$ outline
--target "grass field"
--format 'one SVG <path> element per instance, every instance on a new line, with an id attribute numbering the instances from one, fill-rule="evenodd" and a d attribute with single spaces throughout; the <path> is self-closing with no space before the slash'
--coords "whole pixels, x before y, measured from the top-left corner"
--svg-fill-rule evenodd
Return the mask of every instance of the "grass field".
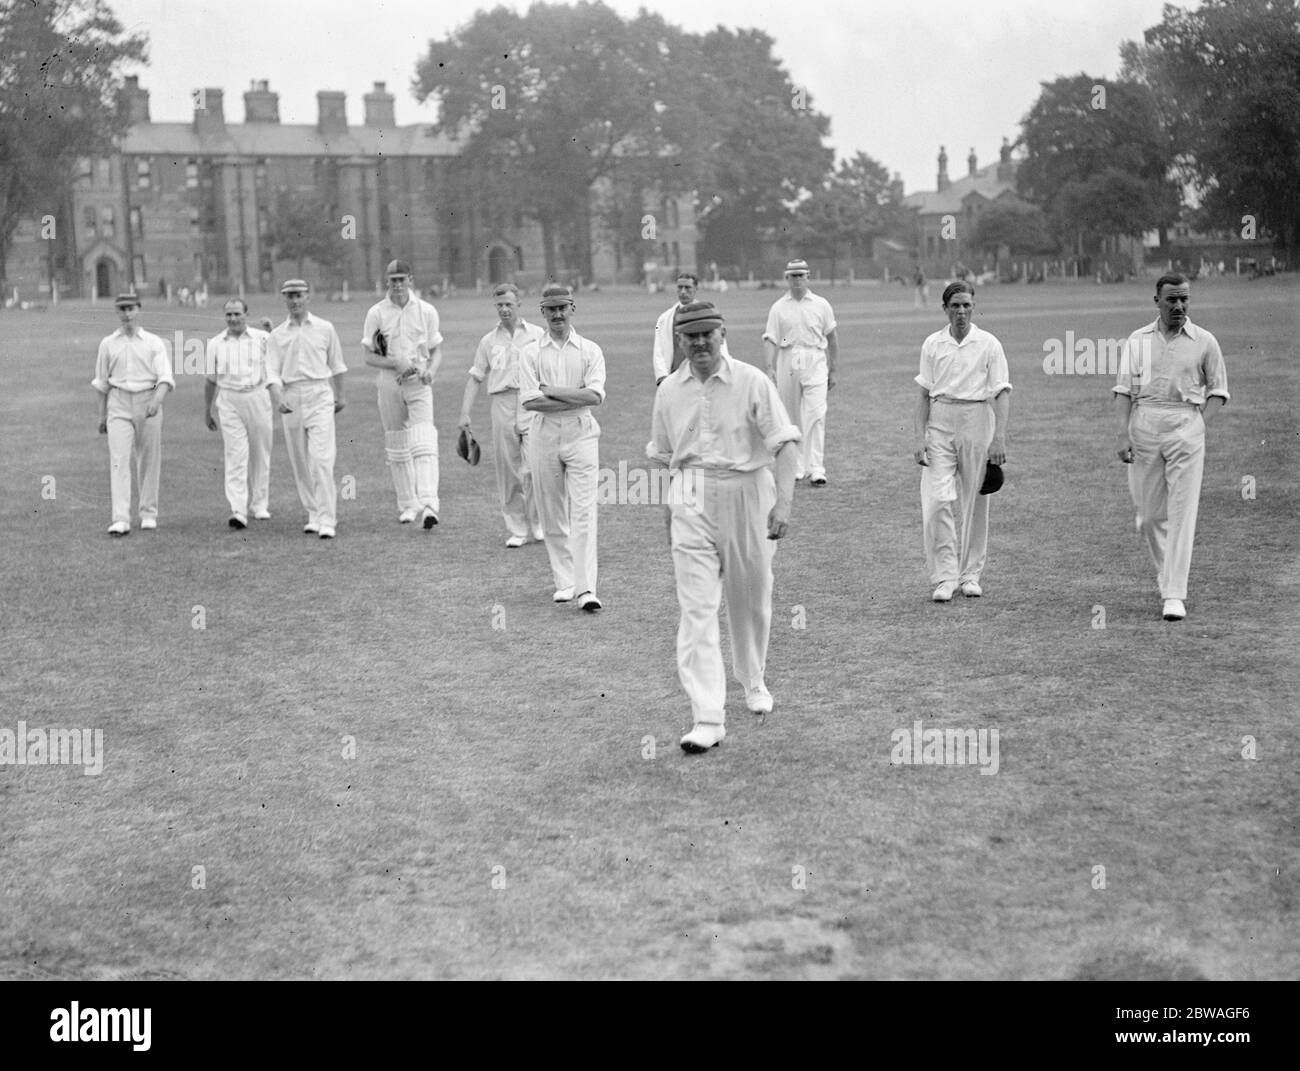
<path id="1" fill-rule="evenodd" d="M 614 504 L 600 509 L 601 616 L 554 604 L 543 549 L 505 550 L 489 460 L 472 470 L 453 454 L 456 415 L 474 341 L 493 323 L 489 300 L 460 295 L 442 302 L 445 359 L 434 390 L 441 443 L 443 523 L 430 533 L 397 526 L 371 378 L 357 354 L 364 303 L 312 307 L 338 326 L 350 365 L 335 474 L 355 481 L 333 543 L 308 538 L 277 429 L 269 522 L 227 529 L 219 437 L 203 427 L 201 378 L 183 374 L 166 404 L 160 530 L 110 539 L 107 454 L 89 385 L 97 340 L 117 325 L 108 305 L 0 313 L 4 597 L 0 724 L 102 729 L 103 774 L 56 765 L 1 766 L 0 977 L 377 978 L 1293 978 L 1300 974 L 1300 755 L 1297 596 L 1297 287 L 1286 279 L 1194 283 L 1191 316 L 1221 339 L 1234 400 L 1211 426 L 1187 622 L 1165 623 L 1113 446 L 1112 376 L 1043 374 L 1047 339 L 1121 337 L 1154 317 L 1150 285 L 989 287 L 977 294 L 976 321 L 1004 341 L 1014 380 L 1006 487 L 995 499 L 984 599 L 932 604 L 920 546 L 919 470 L 911 459 L 917 352 L 943 318 L 899 288 L 821 290 L 837 307 L 842 365 L 828 420 L 828 488 L 797 490 L 791 535 L 779 546 L 768 680 L 778 708 L 760 724 L 732 684 L 727 742 L 705 756 L 685 757 L 675 743 L 691 719 L 673 661 L 677 603 L 659 508 Z M 640 464 L 649 429 L 651 325 L 672 296 L 612 292 L 582 297 L 575 324 L 606 350 L 601 465 Z M 999 730 L 999 767 L 891 765 L 891 732 L 926 727 Z M 758 363 L 768 291 L 719 294 L 733 354 Z M 167 337 L 220 331 L 220 303 L 201 311 L 146 305 L 142 325 Z M 251 316 L 284 315 L 277 297 L 254 299 Z"/>

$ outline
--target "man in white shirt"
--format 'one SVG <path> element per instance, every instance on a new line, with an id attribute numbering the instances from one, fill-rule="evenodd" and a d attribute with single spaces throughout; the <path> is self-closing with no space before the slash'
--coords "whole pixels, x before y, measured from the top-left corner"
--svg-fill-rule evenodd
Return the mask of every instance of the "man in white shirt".
<path id="1" fill-rule="evenodd" d="M 1006 462 L 1006 436 L 1011 386 L 1005 353 L 998 339 L 973 324 L 974 286 L 965 282 L 952 282 L 944 289 L 942 301 L 950 326 L 929 336 L 922 345 L 919 374 L 914 379 L 921 389 L 916 415 L 915 461 L 925 467 L 921 482 L 923 538 L 934 602 L 950 602 L 958 589 L 967 597 L 981 597 L 980 577 L 986 563 L 989 522 L 989 496 L 979 494 L 988 462 L 1000 466 Z M 959 547 L 953 505 L 960 511 L 961 529 Z"/>
<path id="2" fill-rule="evenodd" d="M 333 324 L 308 313 L 309 287 L 302 279 L 288 279 L 282 287 L 289 317 L 271 332 L 267 348 L 268 383 L 274 408 L 281 414 L 285 441 L 300 500 L 309 515 L 303 531 L 329 540 L 336 536 L 337 491 L 333 474 L 336 451 L 334 415 L 344 408 L 343 375 L 347 369 L 343 362 L 341 344 Z"/>
<path id="3" fill-rule="evenodd" d="M 541 328 L 526 321 L 519 315 L 517 286 L 505 282 L 494 288 L 493 298 L 499 319 L 498 325 L 480 339 L 464 391 L 458 428 L 469 430 L 471 423 L 470 415 L 481 383 L 486 382 L 490 405 L 495 476 L 508 535 L 506 548 L 519 548 L 532 539 L 541 543 L 544 538 L 537 515 L 537 506 L 527 459 L 528 431 L 534 417 L 519 405 L 519 353 L 527 343 L 540 340 L 544 333 Z"/>
<path id="4" fill-rule="evenodd" d="M 605 366 L 602 348 L 577 333 L 570 324 L 576 308 L 570 288 L 551 284 L 542 291 L 541 312 L 549 330 L 542 338 L 528 343 L 520 353 L 520 405 L 535 414 L 529 434 L 529 465 L 555 586 L 554 602 L 571 602 L 577 592 L 579 608 L 594 613 L 603 608 L 597 593 L 597 497 L 600 429 L 591 410 L 605 399 Z"/>
<path id="5" fill-rule="evenodd" d="M 1156 281 L 1157 320 L 1133 333 L 1126 342 L 1114 391 L 1118 401 L 1118 456 L 1129 468 L 1130 495 L 1137 511 L 1137 529 L 1145 540 L 1157 572 L 1164 620 L 1176 621 L 1186 618 L 1185 604 L 1204 464 L 1206 424 L 1229 399 L 1224 361 L 1216 336 L 1189 321 L 1190 283 L 1182 274 L 1166 274 Z"/>
<path id="6" fill-rule="evenodd" d="M 746 707 L 756 715 L 771 712 L 774 703 L 764 679 L 770 629 L 775 541 L 786 536 L 791 512 L 800 435 L 784 409 L 775 386 L 754 366 L 723 356 L 721 349 L 725 329 L 722 316 L 709 302 L 696 302 L 679 309 L 674 322 L 687 360 L 661 384 L 655 399 L 647 458 L 673 472 L 668 515 L 680 614 L 677 642 L 678 676 L 691 701 L 694 726 L 680 741 L 687 753 L 707 752 L 725 737 L 726 678 L 719 640 L 719 605 L 725 590 L 734 675 L 745 690 Z"/>
<path id="7" fill-rule="evenodd" d="M 411 294 L 413 277 L 408 263 L 394 259 L 386 267 L 388 290 L 385 298 L 371 307 L 365 317 L 362 342 L 366 364 L 377 369 L 378 406 L 385 437 L 387 459 L 398 502 L 400 524 L 418 520 L 426 531 L 439 523 L 439 461 L 431 385 L 441 360 L 439 318 L 434 307 Z M 375 332 L 382 333 L 387 354 L 382 355 L 376 350 Z"/>
<path id="8" fill-rule="evenodd" d="M 656 387 L 671 371 L 675 371 L 684 358 L 684 354 L 676 347 L 676 337 L 673 327 L 674 317 L 678 310 L 687 306 L 695 301 L 698 288 L 698 277 L 691 272 L 679 272 L 676 278 L 678 303 L 664 312 L 656 321 L 652 357 Z M 730 357 L 724 338 L 722 349 L 723 356 Z"/>
<path id="9" fill-rule="evenodd" d="M 156 530 L 161 459 L 162 402 L 175 383 L 166 347 L 158 336 L 143 330 L 136 324 L 142 303 L 135 293 L 118 295 L 115 303 L 122 326 L 100 342 L 92 385 L 99 394 L 99 433 L 107 435 L 110 455 L 112 522 L 108 530 L 113 537 L 129 535 L 133 469 L 138 487 L 139 526 L 143 530 Z"/>
<path id="10" fill-rule="evenodd" d="M 224 449 L 225 492 L 231 511 L 228 526 L 244 530 L 250 514 L 257 519 L 269 519 L 269 476 L 273 434 L 270 392 L 267 387 L 266 352 L 268 333 L 247 325 L 247 304 L 242 298 L 232 298 L 223 306 L 227 329 L 207 342 L 204 418 L 209 431 L 221 431 Z"/>
<path id="11" fill-rule="evenodd" d="M 767 371 L 776 384 L 784 406 L 801 431 L 800 455 L 796 478 L 808 477 L 812 486 L 825 486 L 827 482 L 824 460 L 824 442 L 828 391 L 834 387 L 838 353 L 835 316 L 829 302 L 807 289 L 809 266 L 805 260 L 797 259 L 786 264 L 785 277 L 790 291 L 771 306 L 763 336 Z"/>

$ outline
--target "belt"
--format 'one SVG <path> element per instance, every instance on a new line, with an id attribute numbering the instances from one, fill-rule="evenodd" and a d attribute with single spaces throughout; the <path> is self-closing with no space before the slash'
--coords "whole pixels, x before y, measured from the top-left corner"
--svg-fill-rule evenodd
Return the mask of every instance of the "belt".
<path id="1" fill-rule="evenodd" d="M 987 399 L 962 399 L 945 396 L 939 396 L 931 399 L 933 402 L 960 405 L 977 405 L 986 404 Z"/>
<path id="2" fill-rule="evenodd" d="M 1187 408 L 1201 409 L 1201 403 L 1170 399 L 1140 398 L 1133 399 L 1133 406 L 1176 409 Z"/>

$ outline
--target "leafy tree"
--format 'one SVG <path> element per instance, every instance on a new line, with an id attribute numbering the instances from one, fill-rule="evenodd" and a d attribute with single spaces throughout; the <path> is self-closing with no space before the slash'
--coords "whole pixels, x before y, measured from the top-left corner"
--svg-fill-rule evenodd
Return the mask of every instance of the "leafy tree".
<path id="1" fill-rule="evenodd" d="M 8 248 L 20 218 L 50 212 L 53 205 L 65 204 L 77 157 L 108 154 L 129 123 L 117 107 L 123 66 L 146 62 L 147 39 L 141 34 L 127 35 L 103 0 L 0 0 L 0 280 L 3 284 Z"/>
<path id="2" fill-rule="evenodd" d="M 1200 195 L 1206 219 L 1219 226 L 1242 229 L 1244 216 L 1254 216 L 1257 228 L 1272 231 L 1291 261 L 1300 246 L 1300 26 L 1300 5 L 1294 0 L 1206 0 L 1195 12 L 1165 5 L 1162 22 L 1144 33 L 1144 45 L 1129 41 L 1121 48 L 1125 76 L 1140 80 L 1158 100 L 1186 174 Z"/>
<path id="3" fill-rule="evenodd" d="M 268 242 L 275 251 L 275 259 L 296 261 L 298 275 L 303 276 L 306 261 L 311 260 L 326 273 L 336 273 L 346 254 L 338 222 L 338 217 L 324 197 L 282 187 L 277 192 L 274 209 L 269 224 Z"/>
<path id="4" fill-rule="evenodd" d="M 1108 81 L 1081 74 L 1044 83 L 1042 92 L 1022 123 L 1022 141 L 1027 154 L 1016 175 L 1019 194 L 1044 209 L 1052 235 L 1068 245 L 1081 235 L 1084 250 L 1095 249 L 1100 240 L 1112 234 L 1135 235 L 1152 228 L 1164 228 L 1176 219 L 1181 197 L 1174 179 L 1175 151 L 1150 88 L 1132 81 Z M 1122 173 L 1146 185 L 1149 195 L 1141 199 L 1125 195 L 1121 202 L 1132 214 L 1093 212 L 1078 215 L 1080 188 L 1104 192 L 1110 180 L 1093 182 L 1094 178 L 1108 172 Z"/>
<path id="5" fill-rule="evenodd" d="M 900 184 L 892 181 L 886 169 L 865 153 L 859 152 L 852 159 L 843 161 L 835 174 L 796 207 L 791 234 L 803 255 L 819 254 L 829 258 L 831 283 L 835 281 L 839 255 L 846 247 L 850 253 L 869 250 L 872 239 L 900 232 L 906 226 Z"/>
<path id="6" fill-rule="evenodd" d="M 995 201 L 980 213 L 969 242 L 974 248 L 992 255 L 996 261 L 1002 249 L 1006 248 L 1011 255 L 1033 255 L 1052 251 L 1056 247 L 1049 233 L 1046 218 L 1041 209 L 1013 196 L 1006 196 Z"/>
<path id="7" fill-rule="evenodd" d="M 535 3 L 524 16 L 501 7 L 477 13 L 471 21 L 441 41 L 433 41 L 425 58 L 418 64 L 414 88 L 419 101 L 437 98 L 440 131 L 461 140 L 467 166 L 479 167 L 505 185 L 522 211 L 541 225 L 547 274 L 555 277 L 559 243 L 575 246 L 586 274 L 590 275 L 588 212 L 591 187 L 599 179 L 625 177 L 671 189 L 692 189 L 697 173 L 681 140 L 692 131 L 676 128 L 682 109 L 673 105 L 683 34 L 645 10 L 626 22 L 603 2 L 570 5 Z"/>

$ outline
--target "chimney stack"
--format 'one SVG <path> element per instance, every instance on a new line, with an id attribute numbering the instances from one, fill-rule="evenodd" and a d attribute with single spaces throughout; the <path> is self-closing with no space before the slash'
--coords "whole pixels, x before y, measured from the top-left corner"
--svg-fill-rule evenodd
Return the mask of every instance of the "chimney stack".
<path id="1" fill-rule="evenodd" d="M 318 119 L 317 130 L 324 137 L 345 135 L 347 131 L 347 124 L 345 106 L 345 93 L 341 91 L 319 91 L 317 95 L 318 103 Z"/>
<path id="2" fill-rule="evenodd" d="M 395 121 L 394 96 L 386 91 L 386 84 L 380 81 L 374 83 L 374 90 L 364 96 L 364 123 L 365 127 L 392 128 L 396 126 Z"/>
<path id="3" fill-rule="evenodd" d="M 943 192 L 947 190 L 950 184 L 947 168 L 948 158 L 946 152 L 945 147 L 941 146 L 938 158 L 937 192 Z"/>
<path id="4" fill-rule="evenodd" d="M 968 175 L 971 177 L 975 177 L 977 170 L 977 157 L 974 149 L 972 146 L 968 158 Z"/>
<path id="5" fill-rule="evenodd" d="M 245 123 L 279 123 L 278 94 L 269 91 L 269 84 L 266 79 L 252 81 L 249 91 L 244 93 L 245 113 Z"/>
<path id="6" fill-rule="evenodd" d="M 195 106 L 194 119 L 194 131 L 200 135 L 221 135 L 225 133 L 224 105 L 223 100 L 224 94 L 222 89 L 209 87 L 191 91 Z"/>
<path id="7" fill-rule="evenodd" d="M 125 114 L 129 124 L 150 123 L 149 104 L 149 91 L 140 88 L 138 75 L 132 75 L 125 78 L 123 87 L 119 94 L 119 107 Z"/>

